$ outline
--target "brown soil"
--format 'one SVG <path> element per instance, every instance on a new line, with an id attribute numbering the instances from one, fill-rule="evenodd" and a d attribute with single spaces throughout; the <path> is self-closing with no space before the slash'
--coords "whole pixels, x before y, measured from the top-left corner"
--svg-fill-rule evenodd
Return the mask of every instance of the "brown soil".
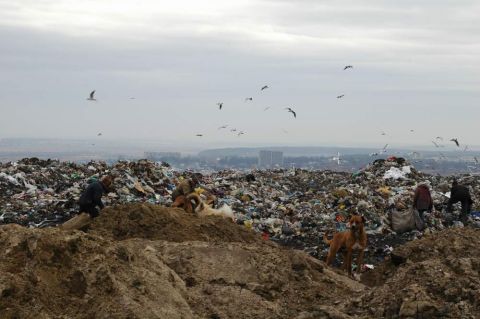
<path id="1" fill-rule="evenodd" d="M 406 262 L 397 266 L 390 260 L 382 264 L 373 271 L 363 276 L 362 281 L 368 285 L 376 287 L 360 299 L 351 304 L 350 311 L 356 309 L 355 313 L 375 317 L 381 317 L 392 318 L 396 317 L 427 318 L 480 318 L 480 229 L 458 228 L 443 231 L 406 244 L 398 248 L 394 252 L 395 259 Z"/>
<path id="2" fill-rule="evenodd" d="M 363 277 L 363 281 L 372 287 L 349 279 L 341 271 L 325 267 L 323 263 L 301 252 L 282 248 L 273 243 L 264 241 L 256 234 L 226 220 L 214 217 L 200 218 L 189 215 L 180 210 L 142 204 L 108 207 L 93 224 L 87 233 L 79 231 L 63 231 L 59 229 L 28 229 L 15 225 L 0 226 L 0 318 L 255 318 L 287 318 L 302 319 L 325 318 L 478 318 L 480 288 L 479 231 L 467 229 L 448 230 L 408 244 L 394 252 L 407 259 L 405 264 L 397 266 L 388 261 Z"/>
<path id="3" fill-rule="evenodd" d="M 243 227 L 239 227 L 229 221 L 217 216 L 213 216 L 210 218 L 201 218 L 194 215 L 187 215 L 183 209 L 175 208 L 170 208 L 149 204 L 126 204 L 106 208 L 99 217 L 95 219 L 91 226 L 91 232 L 116 240 L 123 240 L 131 238 L 141 238 L 155 240 L 162 240 L 174 242 L 195 241 L 220 242 L 235 242 L 252 243 L 260 240 L 259 236 Z"/>

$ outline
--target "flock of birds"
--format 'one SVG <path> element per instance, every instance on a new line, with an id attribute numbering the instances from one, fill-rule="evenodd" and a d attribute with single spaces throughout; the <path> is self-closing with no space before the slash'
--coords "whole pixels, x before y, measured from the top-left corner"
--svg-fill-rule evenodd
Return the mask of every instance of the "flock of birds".
<path id="1" fill-rule="evenodd" d="M 297 118 L 297 114 L 295 110 L 290 107 L 286 107 L 285 109 L 287 112 L 292 114 L 295 119 Z M 242 135 L 246 133 L 244 131 L 240 131 L 233 127 L 230 131 L 237 134 L 237 136 L 241 136 Z M 224 103 L 223 102 L 219 102 L 215 105 L 217 105 L 219 110 L 222 110 Z M 353 69 L 353 65 L 346 65 L 343 69 L 344 71 L 349 69 Z M 260 91 L 265 91 L 263 90 L 269 89 L 269 85 L 265 85 L 260 88 Z M 253 97 L 245 97 L 245 102 L 253 101 Z M 219 130 L 228 128 L 228 125 L 223 125 L 218 128 Z M 336 97 L 339 99 L 342 98 L 346 95 L 344 94 L 342 94 Z M 266 111 L 270 109 L 270 107 L 265 107 L 263 111 Z M 197 137 L 203 137 L 203 134 L 196 134 Z M 287 134 L 288 133 L 286 130 L 282 129 L 283 132 Z"/>
<path id="2" fill-rule="evenodd" d="M 230 131 L 233 133 L 237 134 L 237 136 L 240 136 L 245 134 L 245 132 L 237 129 L 233 127 Z M 93 101 L 97 101 L 95 97 L 95 94 L 96 90 L 93 90 L 89 95 L 88 99 L 86 100 Z M 285 110 L 293 115 L 293 116 L 296 120 L 297 114 L 291 107 L 286 107 Z M 215 105 L 217 105 L 219 110 L 222 110 L 224 104 L 223 102 L 219 102 Z M 346 65 L 343 69 L 344 71 L 349 69 L 353 69 L 353 65 Z M 260 88 L 260 91 L 265 91 L 263 90 L 269 89 L 269 85 L 265 85 Z M 253 101 L 253 97 L 246 97 L 245 102 Z M 227 129 L 229 125 L 223 125 L 217 129 Z M 337 96 L 338 99 L 342 98 L 346 95 L 344 94 Z M 197 134 L 194 136 L 198 137 L 202 137 L 205 135 L 201 134 Z M 270 109 L 270 107 L 267 107 L 263 109 L 266 111 Z M 287 131 L 283 129 L 282 129 L 284 133 L 287 133 Z M 99 137 L 103 134 L 99 133 L 98 135 Z M 129 98 L 132 99 L 136 99 L 133 97 Z"/>
<path id="3" fill-rule="evenodd" d="M 438 149 L 445 147 L 446 146 L 442 144 L 445 138 L 438 136 L 433 141 L 432 139 L 432 144 Z M 378 156 L 386 153 L 388 148 L 389 144 L 385 144 L 383 148 L 377 152 L 371 153 L 370 156 Z M 245 134 L 245 132 L 236 128 L 231 128 L 230 132 L 240 136 Z M 287 112 L 292 114 L 295 119 L 297 118 L 297 114 L 295 110 L 291 107 L 286 107 L 285 109 Z M 96 90 L 93 90 L 89 95 L 87 100 L 92 101 L 96 101 L 95 94 Z M 341 162 L 341 156 L 338 152 L 337 156 L 331 159 L 337 162 L 339 166 Z M 460 149 L 460 143 L 458 138 L 451 138 L 450 141 L 454 143 Z M 224 103 L 219 101 L 216 105 L 220 111 L 223 109 Z M 343 70 L 353 69 L 353 65 L 345 65 Z M 229 128 L 229 125 L 223 125 L 217 128 L 219 130 L 225 129 Z M 260 88 L 260 92 L 270 88 L 268 85 L 265 85 Z M 253 101 L 253 97 L 246 97 L 245 102 Z M 442 159 L 446 159 L 446 157 L 443 153 L 439 151 L 439 154 Z M 475 155 L 474 160 L 476 164 L 480 164 L 479 160 Z M 344 98 L 345 94 L 337 95 L 337 99 Z M 468 145 L 465 145 L 463 150 L 465 153 L 468 149 Z M 386 136 L 387 135 L 384 131 L 380 131 L 382 136 Z M 196 134 L 195 137 L 203 137 L 203 134 Z M 265 107 L 264 111 L 270 110 L 270 107 Z M 284 133 L 288 133 L 285 129 L 281 129 Z M 101 132 L 96 135 L 98 136 L 102 136 Z M 418 152 L 413 152 L 412 154 L 416 153 L 418 157 L 419 156 Z M 411 128 L 410 132 L 412 133 L 415 131 Z M 134 97 L 130 97 L 130 99 L 135 99 Z"/>
<path id="4" fill-rule="evenodd" d="M 446 146 L 442 142 L 444 141 L 444 137 L 438 136 L 432 142 L 437 149 L 443 148 Z M 388 148 L 389 144 L 385 144 L 385 146 L 381 150 L 368 154 L 372 157 L 381 155 L 386 153 Z M 339 165 L 343 162 L 340 152 L 337 152 L 337 155 L 332 157 L 331 160 L 335 162 Z M 451 138 L 449 141 L 454 143 L 459 149 L 461 146 L 458 138 Z M 420 158 L 420 153 L 415 151 L 408 154 L 414 158 Z M 438 151 L 439 155 L 441 159 L 447 160 L 447 157 L 440 151 Z M 479 165 L 480 161 L 478 157 L 474 155 L 473 159 L 476 164 Z M 463 152 L 467 152 L 469 149 L 468 145 L 463 146 Z M 388 134 L 381 130 L 381 136 L 385 136 Z M 410 130 L 411 134 L 415 130 Z"/>
<path id="5" fill-rule="evenodd" d="M 239 136 L 243 135 L 246 133 L 244 131 L 236 129 L 237 128 L 233 128 L 229 131 Z M 294 118 L 296 118 L 296 113 L 292 108 L 288 107 L 284 109 L 293 114 Z M 219 110 L 222 110 L 224 103 L 219 101 L 216 105 L 218 106 Z M 269 89 L 269 85 L 265 85 L 260 88 L 260 91 L 265 91 L 263 90 Z M 245 97 L 245 102 L 253 101 L 253 97 Z M 223 125 L 218 128 L 219 130 L 228 128 L 228 125 Z M 201 137 L 204 135 L 202 134 L 196 134 L 197 137 Z M 270 107 L 267 107 L 263 109 L 266 111 L 270 109 Z"/>

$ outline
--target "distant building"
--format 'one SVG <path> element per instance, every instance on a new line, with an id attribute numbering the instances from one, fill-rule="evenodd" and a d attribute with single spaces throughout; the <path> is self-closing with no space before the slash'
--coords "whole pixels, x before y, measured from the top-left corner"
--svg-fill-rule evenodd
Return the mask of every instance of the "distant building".
<path id="1" fill-rule="evenodd" d="M 177 152 L 144 152 L 144 156 L 147 160 L 156 161 L 166 161 L 166 162 L 180 159 L 181 157 L 181 153 Z"/>
<path id="2" fill-rule="evenodd" d="M 259 152 L 258 163 L 259 168 L 265 168 L 282 167 L 283 165 L 283 152 L 277 151 L 272 151 L 262 150 Z"/>

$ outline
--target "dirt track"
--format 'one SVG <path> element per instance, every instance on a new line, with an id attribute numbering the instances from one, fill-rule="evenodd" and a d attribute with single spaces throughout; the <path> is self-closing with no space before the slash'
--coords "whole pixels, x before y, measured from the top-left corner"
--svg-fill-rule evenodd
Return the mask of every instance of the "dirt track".
<path id="1" fill-rule="evenodd" d="M 312 258 L 303 253 L 283 248 L 263 240 L 256 234 L 223 219 L 211 217 L 205 219 L 187 215 L 183 211 L 148 205 L 137 204 L 108 208 L 91 226 L 89 232 L 71 231 L 67 232 L 59 229 L 28 229 L 15 225 L 0 226 L 0 248 L 3 253 L 0 263 L 0 318 L 303 318 L 334 318 L 411 317 L 433 318 L 441 316 L 449 318 L 479 318 L 480 288 L 479 231 L 462 229 L 446 231 L 406 245 L 394 253 L 408 258 L 405 264 L 397 266 L 387 262 L 362 278 L 371 287 L 349 279 L 339 271 L 325 268 L 323 263 Z"/>

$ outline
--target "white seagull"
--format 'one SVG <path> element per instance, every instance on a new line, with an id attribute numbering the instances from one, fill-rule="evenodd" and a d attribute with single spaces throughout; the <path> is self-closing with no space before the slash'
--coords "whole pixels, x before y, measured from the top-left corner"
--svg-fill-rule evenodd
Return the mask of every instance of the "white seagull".
<path id="1" fill-rule="evenodd" d="M 337 161 L 337 165 L 340 165 L 341 163 L 341 159 L 340 154 L 341 153 L 337 152 L 337 156 L 332 158 L 332 161 Z"/>

